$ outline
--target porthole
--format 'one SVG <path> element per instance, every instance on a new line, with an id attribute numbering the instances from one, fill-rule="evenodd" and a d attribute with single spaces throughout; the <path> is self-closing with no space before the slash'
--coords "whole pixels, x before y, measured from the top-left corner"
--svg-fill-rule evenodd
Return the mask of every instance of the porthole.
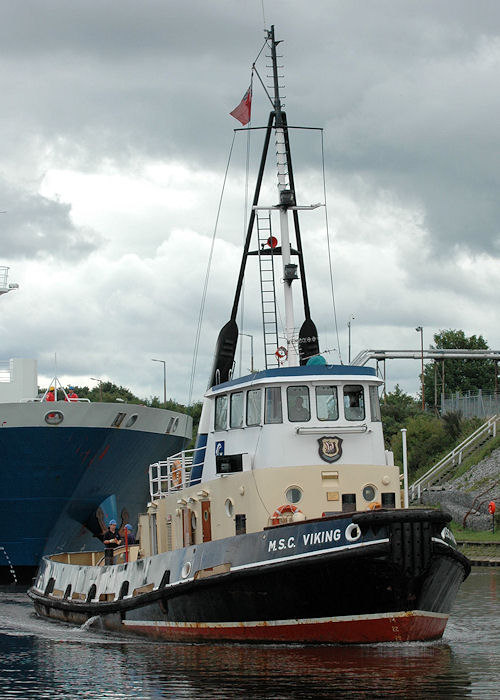
<path id="1" fill-rule="evenodd" d="M 376 495 L 376 489 L 374 486 L 370 485 L 366 485 L 363 489 L 362 494 L 364 499 L 368 502 L 373 501 Z"/>
<path id="2" fill-rule="evenodd" d="M 186 578 L 190 575 L 192 566 L 191 562 L 187 562 L 183 565 L 181 573 L 182 578 Z"/>
<path id="3" fill-rule="evenodd" d="M 295 504 L 300 502 L 302 498 L 302 490 L 298 487 L 294 486 L 289 488 L 286 492 L 285 496 L 287 501 L 292 504 Z"/>
<path id="4" fill-rule="evenodd" d="M 64 416 L 62 412 L 58 411 L 50 411 L 52 412 L 46 414 L 45 417 L 45 422 L 49 425 L 59 425 L 64 420 Z"/>
<path id="5" fill-rule="evenodd" d="M 130 416 L 125 425 L 126 428 L 128 428 L 135 424 L 138 418 L 138 414 L 134 414 Z"/>
<path id="6" fill-rule="evenodd" d="M 225 500 L 225 508 L 226 514 L 228 517 L 232 517 L 234 512 L 234 505 L 233 501 L 229 498 Z"/>
<path id="7" fill-rule="evenodd" d="M 191 527 L 193 531 L 196 529 L 197 517 L 195 512 L 192 512 L 191 515 Z"/>

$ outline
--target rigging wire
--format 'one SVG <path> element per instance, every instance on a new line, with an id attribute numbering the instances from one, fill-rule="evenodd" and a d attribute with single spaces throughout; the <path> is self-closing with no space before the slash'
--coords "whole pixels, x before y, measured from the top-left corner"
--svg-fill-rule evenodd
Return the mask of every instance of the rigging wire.
<path id="1" fill-rule="evenodd" d="M 265 14 L 264 0 L 261 0 L 261 5 L 263 22 L 264 30 L 266 30 L 267 24 Z"/>
<path id="2" fill-rule="evenodd" d="M 324 143 L 324 133 L 322 128 L 321 130 L 321 143 L 322 165 L 323 187 L 323 192 L 325 207 L 325 220 L 327 239 L 327 243 L 329 267 L 330 281 L 332 300 L 332 304 L 334 320 L 334 326 L 336 331 L 338 352 L 340 363 L 343 364 L 342 360 L 336 309 L 333 275 L 333 271 L 331 251 L 328 217 L 325 168 Z"/>
<path id="3" fill-rule="evenodd" d="M 236 135 L 236 132 L 233 132 L 233 137 L 230 148 L 219 201 L 214 229 L 212 237 L 210 251 L 208 261 L 199 313 L 198 322 L 194 347 L 189 389 L 188 406 L 191 406 L 194 382 L 199 346 L 203 317 L 206 299 L 212 259 L 214 250 L 215 240 L 225 188 L 233 149 Z"/>
<path id="4" fill-rule="evenodd" d="M 244 215 L 243 238 L 243 243 L 246 236 L 248 221 L 249 184 L 250 162 L 251 130 L 249 127 L 247 130 L 246 157 L 245 176 L 245 192 Z M 243 331 L 244 328 L 245 296 L 245 284 L 243 280 L 240 310 L 240 326 Z M 240 345 L 240 355 L 239 357 L 240 373 L 242 372 L 242 358 L 243 348 L 241 343 Z M 252 65 L 251 79 L 250 84 L 251 94 L 253 94 L 253 74 L 255 69 Z M 250 118 L 249 125 L 251 125 L 251 111 L 250 114 Z"/>

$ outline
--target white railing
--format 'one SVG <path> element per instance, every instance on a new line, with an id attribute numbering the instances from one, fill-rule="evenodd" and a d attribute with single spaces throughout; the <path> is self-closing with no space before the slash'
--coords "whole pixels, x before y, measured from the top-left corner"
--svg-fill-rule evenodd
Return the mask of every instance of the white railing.
<path id="1" fill-rule="evenodd" d="M 194 467 L 203 465 L 205 451 L 205 447 L 182 451 L 167 458 L 167 460 L 154 463 L 149 466 L 149 475 L 150 493 L 151 501 L 165 497 L 170 494 L 181 490 L 190 484 L 191 471 Z"/>
<path id="2" fill-rule="evenodd" d="M 0 361 L 0 382 L 10 383 L 11 379 L 11 365 L 10 361 Z"/>
<path id="3" fill-rule="evenodd" d="M 483 443 L 487 439 L 492 438 L 496 436 L 497 424 L 500 420 L 500 415 L 495 415 L 490 418 L 481 426 L 456 447 L 409 487 L 410 495 L 410 500 L 420 499 L 422 489 L 431 487 L 442 476 L 454 466 L 461 464 L 464 457 L 468 455 Z"/>

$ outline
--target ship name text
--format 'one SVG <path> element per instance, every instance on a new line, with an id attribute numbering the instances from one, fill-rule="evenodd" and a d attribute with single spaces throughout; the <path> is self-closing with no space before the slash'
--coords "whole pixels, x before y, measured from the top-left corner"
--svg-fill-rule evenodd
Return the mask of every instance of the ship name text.
<path id="1" fill-rule="evenodd" d="M 341 530 L 337 528 L 319 532 L 312 532 L 302 535 L 302 546 L 307 547 L 340 541 L 342 535 Z M 289 537 L 269 540 L 268 545 L 268 552 L 279 551 L 296 548 L 296 539 L 294 535 Z"/>

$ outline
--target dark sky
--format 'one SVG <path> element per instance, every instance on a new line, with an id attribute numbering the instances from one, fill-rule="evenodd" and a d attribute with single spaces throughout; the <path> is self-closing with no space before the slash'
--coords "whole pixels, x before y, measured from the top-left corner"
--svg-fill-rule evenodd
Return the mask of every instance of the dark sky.
<path id="1" fill-rule="evenodd" d="M 19 290 L 0 298 L 3 357 L 37 357 L 41 384 L 54 376 L 54 356 L 64 381 L 90 385 L 90 376 L 108 378 L 145 396 L 162 394 L 162 371 L 153 356 L 168 361 L 168 395 L 186 402 L 201 297 L 227 159 L 236 122 L 228 115 L 248 88 L 252 63 L 264 44 L 264 25 L 275 24 L 282 57 L 282 92 L 290 124 L 323 127 L 328 230 L 332 250 L 340 353 L 347 360 L 347 321 L 352 315 L 352 354 L 366 348 L 419 348 L 416 326 L 423 325 L 426 347 L 439 329 L 455 328 L 484 336 L 492 348 L 500 348 L 496 285 L 500 273 L 499 244 L 500 4 L 495 0 L 404 0 L 227 1 L 27 0 L 3 3 L 0 42 L 2 104 L 0 161 L 1 265 L 10 266 L 10 280 L 20 283 Z M 206 385 L 216 333 L 230 312 L 244 223 L 246 136 L 237 134 L 215 245 L 195 386 L 196 399 Z M 324 209 L 302 217 L 312 309 L 328 359 L 338 362 L 337 332 L 332 317 Z M 320 132 L 293 132 L 292 141 L 298 195 L 304 204 L 324 201 Z M 260 367 L 259 308 L 250 284 L 240 330 L 255 335 L 255 364 Z M 407 392 L 418 391 L 418 363 L 394 362 L 388 369 L 389 390 L 398 381 Z M 269 103 L 255 78 L 252 126 L 266 123 Z M 259 156 L 260 133 L 253 132 L 250 141 L 252 165 Z M 267 84 L 265 51 L 256 65 Z M 276 196 L 272 179 L 265 194 L 270 205 Z M 249 367 L 249 348 L 244 344 L 242 362 Z"/>

